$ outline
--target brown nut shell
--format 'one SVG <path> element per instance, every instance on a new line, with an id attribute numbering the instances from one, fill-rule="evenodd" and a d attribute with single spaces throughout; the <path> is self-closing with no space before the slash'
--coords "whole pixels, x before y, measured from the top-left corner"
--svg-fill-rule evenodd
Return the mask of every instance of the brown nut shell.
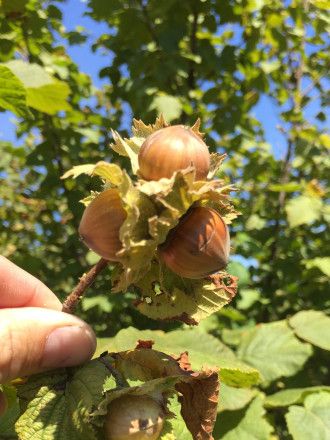
<path id="1" fill-rule="evenodd" d="M 127 214 L 122 205 L 121 199 L 119 195 L 118 190 L 111 188 L 100 193 L 86 208 L 82 217 L 79 228 L 79 234 L 88 247 L 102 257 L 111 261 L 120 261 L 116 254 L 121 250 L 122 246 L 119 236 L 120 229 L 126 218 Z"/>
<path id="2" fill-rule="evenodd" d="M 138 158 L 139 166 L 139 172 L 142 178 L 146 180 L 158 180 L 162 178 L 171 178 L 174 172 L 187 168 L 192 165 L 196 168 L 196 173 L 195 180 L 206 180 L 210 166 L 210 156 L 208 148 L 204 142 L 191 128 L 180 125 L 176 125 L 160 129 L 148 136 L 144 142 L 139 152 Z"/>
<path id="3" fill-rule="evenodd" d="M 195 207 L 190 209 L 175 228 L 170 232 L 165 241 L 159 248 L 160 259 L 174 272 L 182 277 L 194 279 L 202 278 L 225 268 L 228 263 L 230 248 L 230 238 L 228 228 L 224 221 L 218 212 L 213 209 L 206 207 Z"/>
<path id="4" fill-rule="evenodd" d="M 108 408 L 108 412 L 105 423 L 106 439 L 109 440 L 157 440 L 163 428 L 164 420 L 164 414 L 161 405 L 149 396 L 133 396 L 127 395 L 112 401 Z"/>

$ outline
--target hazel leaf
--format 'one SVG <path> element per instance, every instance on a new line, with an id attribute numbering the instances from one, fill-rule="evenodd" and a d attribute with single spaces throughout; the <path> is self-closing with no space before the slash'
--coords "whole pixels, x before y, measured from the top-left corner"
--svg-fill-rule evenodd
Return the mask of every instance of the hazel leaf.
<path id="1" fill-rule="evenodd" d="M 95 164 L 87 164 L 75 166 L 71 169 L 66 172 L 61 178 L 64 179 L 71 177 L 76 178 L 82 174 L 86 174 L 92 176 L 96 175 L 102 178 L 105 182 L 110 184 L 114 186 L 119 186 L 123 181 L 123 175 L 124 173 L 118 165 L 105 162 L 106 161 L 101 161 Z"/>
<path id="2" fill-rule="evenodd" d="M 308 440 L 313 438 L 325 440 L 330 438 L 330 393 L 324 392 L 320 392 L 307 396 L 304 402 L 304 407 L 294 405 L 289 407 L 289 410 L 285 417 L 287 422 L 288 430 L 294 440 Z"/>
<path id="3" fill-rule="evenodd" d="M 169 419 L 166 419 L 163 431 L 161 434 L 160 440 L 174 440 L 178 439 L 183 440 L 191 440 L 191 434 L 188 429 L 181 414 L 181 406 L 176 396 L 173 396 L 168 399 L 168 411 L 175 416 Z"/>
<path id="4" fill-rule="evenodd" d="M 228 154 L 211 153 L 210 158 L 210 167 L 209 172 L 207 178 L 210 179 L 211 179 L 218 173 L 221 166 L 224 160 L 226 159 L 227 155 Z"/>
<path id="5" fill-rule="evenodd" d="M 121 137 L 119 133 L 113 130 L 111 131 L 114 141 L 115 142 L 110 145 L 112 149 L 120 155 L 129 157 L 133 173 L 136 174 L 138 169 L 138 153 L 141 146 L 145 138 L 134 137 L 129 139 L 125 139 Z"/>
<path id="6" fill-rule="evenodd" d="M 312 348 L 310 344 L 303 343 L 298 340 L 285 321 L 279 321 L 272 323 L 262 324 L 245 331 L 242 337 L 238 350 L 238 356 L 245 362 L 259 369 L 265 380 L 270 382 L 282 376 L 291 376 L 298 372 L 312 353 Z"/>
<path id="7" fill-rule="evenodd" d="M 188 352 L 193 370 L 199 370 L 206 366 L 215 366 L 219 368 L 219 374 L 221 382 L 230 386 L 241 387 L 249 387 L 260 382 L 260 374 L 256 369 L 245 364 L 237 359 L 233 352 L 216 338 L 208 334 L 201 332 L 198 328 L 194 328 L 182 330 L 177 330 L 166 333 L 158 330 L 138 330 L 132 327 L 120 331 L 114 338 L 110 338 L 98 339 L 98 354 L 106 350 L 110 351 L 127 350 L 135 346 L 139 339 L 147 340 L 151 340 L 155 342 L 154 348 L 177 359 L 180 353 Z"/>
<path id="8" fill-rule="evenodd" d="M 154 319 L 164 320 L 179 320 L 190 325 L 197 325 L 202 319 L 219 310 L 225 305 L 229 303 L 236 293 L 237 287 L 236 280 L 224 273 L 197 280 L 183 279 L 167 269 L 162 267 L 155 261 L 152 265 L 150 271 L 140 280 L 135 285 L 136 289 L 141 294 L 137 306 L 138 310 L 145 315 Z"/>
<path id="9" fill-rule="evenodd" d="M 33 438 L 50 438 L 58 440 L 65 440 L 72 438 L 79 440 L 96 440 L 96 433 L 90 422 L 89 415 L 92 409 L 98 405 L 102 399 L 103 384 L 110 371 L 96 359 L 77 369 L 63 369 L 32 376 L 28 379 L 27 383 L 18 387 L 18 396 L 21 403 L 26 402 L 24 412 L 16 423 L 16 431 L 20 439 L 25 440 Z"/>
<path id="10" fill-rule="evenodd" d="M 156 119 L 155 123 L 153 124 L 146 125 L 142 120 L 133 119 L 133 124 L 132 131 L 134 136 L 142 138 L 146 138 L 147 137 L 154 132 L 169 125 L 165 120 L 163 115 L 161 113 Z"/>

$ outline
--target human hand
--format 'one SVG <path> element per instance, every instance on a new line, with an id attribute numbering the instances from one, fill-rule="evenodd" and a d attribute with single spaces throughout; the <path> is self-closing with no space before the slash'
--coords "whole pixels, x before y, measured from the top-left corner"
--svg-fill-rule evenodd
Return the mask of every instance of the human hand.
<path id="1" fill-rule="evenodd" d="M 95 336 L 91 328 L 80 319 L 72 315 L 61 312 L 61 304 L 57 297 L 42 283 L 31 275 L 18 267 L 0 255 L 0 385 L 17 377 L 24 376 L 54 368 L 78 365 L 91 358 L 95 350 L 96 344 Z"/>

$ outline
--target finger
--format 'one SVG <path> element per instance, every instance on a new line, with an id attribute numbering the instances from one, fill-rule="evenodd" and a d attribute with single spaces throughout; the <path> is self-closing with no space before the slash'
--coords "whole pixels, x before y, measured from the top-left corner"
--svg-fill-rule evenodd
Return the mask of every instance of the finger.
<path id="1" fill-rule="evenodd" d="M 48 309 L 26 307 L 28 308 L 6 309 L 0 310 L 0 339 L 1 343 L 0 366 L 0 384 L 18 377 L 23 376 L 53 368 L 75 366 L 91 358 L 95 350 L 96 344 L 95 336 L 91 328 L 85 323 L 72 315 Z"/>
<path id="2" fill-rule="evenodd" d="M 59 300 L 51 290 L 49 289 L 40 281 L 2 256 L 0 256 L 0 308 L 15 307 L 41 307 L 61 310 L 61 304 Z"/>

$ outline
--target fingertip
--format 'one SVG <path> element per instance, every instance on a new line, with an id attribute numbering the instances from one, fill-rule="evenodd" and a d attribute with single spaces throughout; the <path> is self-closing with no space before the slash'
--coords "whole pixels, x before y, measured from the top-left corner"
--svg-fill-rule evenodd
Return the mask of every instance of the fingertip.
<path id="1" fill-rule="evenodd" d="M 0 310 L 0 338 L 3 342 L 0 360 L 0 383 L 23 375 L 27 375 L 54 368 L 67 367 L 78 365 L 87 361 L 91 358 L 96 348 L 96 337 L 90 326 L 75 316 L 53 310 L 38 308 L 28 307 L 22 308 Z"/>

